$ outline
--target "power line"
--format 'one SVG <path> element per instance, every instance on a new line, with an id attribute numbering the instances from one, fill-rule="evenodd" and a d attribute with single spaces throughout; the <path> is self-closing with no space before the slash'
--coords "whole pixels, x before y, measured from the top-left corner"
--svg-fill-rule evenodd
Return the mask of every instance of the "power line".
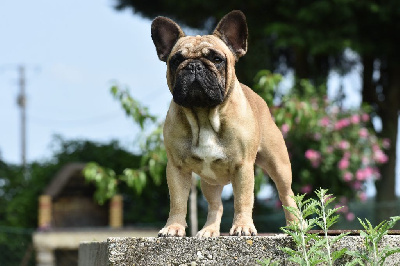
<path id="1" fill-rule="evenodd" d="M 55 119 L 43 117 L 32 115 L 30 115 L 30 120 L 36 124 L 45 125 L 43 126 L 53 125 L 57 124 L 59 127 L 59 125 L 68 127 L 83 126 L 91 125 L 96 124 L 101 124 L 107 122 L 111 120 L 115 120 L 116 117 L 122 117 L 124 112 L 120 111 L 115 111 L 117 112 L 108 113 L 101 115 L 91 117 L 76 119 Z"/>

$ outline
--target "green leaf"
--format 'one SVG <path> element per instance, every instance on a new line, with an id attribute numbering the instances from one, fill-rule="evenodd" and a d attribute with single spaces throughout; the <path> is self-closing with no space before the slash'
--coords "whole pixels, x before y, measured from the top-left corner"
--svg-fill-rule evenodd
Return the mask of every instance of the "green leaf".
<path id="1" fill-rule="evenodd" d="M 360 261 L 368 261 L 370 260 L 368 255 L 357 251 L 347 251 L 346 254 L 355 258 L 355 260 Z"/>
<path id="2" fill-rule="evenodd" d="M 342 249 L 332 252 L 332 260 L 335 261 L 343 256 L 348 250 L 347 248 L 342 248 Z"/>
<path id="3" fill-rule="evenodd" d="M 386 246 L 379 255 L 380 259 L 379 260 L 379 262 L 382 266 L 383 264 L 388 257 L 396 253 L 400 253 L 400 248 L 393 248 Z"/>
<path id="4" fill-rule="evenodd" d="M 347 266 L 353 266 L 358 265 L 365 266 L 365 265 L 361 259 L 357 258 L 355 259 L 354 259 L 350 262 L 348 262 L 344 265 Z"/>

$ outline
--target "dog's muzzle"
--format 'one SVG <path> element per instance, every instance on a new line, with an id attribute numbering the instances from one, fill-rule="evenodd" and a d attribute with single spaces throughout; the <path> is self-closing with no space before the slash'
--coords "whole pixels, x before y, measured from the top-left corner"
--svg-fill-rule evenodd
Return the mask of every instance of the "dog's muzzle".
<path id="1" fill-rule="evenodd" d="M 191 107 L 214 107 L 221 103 L 224 99 L 224 85 L 220 81 L 215 73 L 206 67 L 201 60 L 193 60 L 186 65 L 177 75 L 175 85 L 173 89 L 173 98 L 176 103 L 182 106 L 190 108 Z"/>

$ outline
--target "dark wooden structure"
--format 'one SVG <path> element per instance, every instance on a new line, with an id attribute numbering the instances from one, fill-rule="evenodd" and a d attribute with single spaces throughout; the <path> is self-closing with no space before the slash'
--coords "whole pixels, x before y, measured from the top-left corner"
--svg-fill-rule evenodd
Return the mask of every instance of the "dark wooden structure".
<path id="1" fill-rule="evenodd" d="M 95 185 L 85 181 L 82 171 L 85 167 L 85 163 L 71 163 L 66 165 L 56 173 L 50 184 L 46 188 L 43 193 L 39 198 L 38 231 L 33 234 L 33 241 L 36 252 L 36 265 L 41 266 L 72 266 L 78 264 L 78 250 L 79 244 L 83 241 L 105 241 L 109 236 L 129 237 L 127 236 L 135 237 L 156 236 L 158 231 L 155 229 L 122 228 L 123 212 L 122 196 L 118 195 L 114 196 L 110 201 L 103 205 L 98 205 L 94 199 L 94 194 L 96 189 Z"/>
<path id="2" fill-rule="evenodd" d="M 65 165 L 55 176 L 52 181 L 43 193 L 51 198 L 51 220 L 49 226 L 52 228 L 90 227 L 107 226 L 109 218 L 109 211 L 108 204 L 100 205 L 93 200 L 93 196 L 96 188 L 93 184 L 86 182 L 82 172 L 85 166 L 83 163 L 70 163 L 72 164 Z"/>

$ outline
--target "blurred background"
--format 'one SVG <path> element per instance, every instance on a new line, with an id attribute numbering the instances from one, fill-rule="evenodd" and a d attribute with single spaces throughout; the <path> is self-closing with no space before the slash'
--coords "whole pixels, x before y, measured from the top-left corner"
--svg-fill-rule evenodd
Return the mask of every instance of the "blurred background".
<path id="1" fill-rule="evenodd" d="M 315 189 L 325 188 L 337 198 L 335 205 L 343 207 L 337 229 L 360 229 L 356 217 L 367 218 L 374 224 L 400 213 L 399 113 L 400 105 L 400 42 L 396 37 L 400 31 L 400 2 L 395 0 L 383 1 L 330 0 L 308 1 L 176 1 L 106 0 L 100 1 L 4 1 L 0 2 L 0 229 L 0 265 L 42 265 L 46 259 L 53 265 L 75 265 L 77 257 L 77 246 L 53 242 L 45 237 L 54 233 L 61 240 L 63 232 L 76 233 L 75 242 L 87 233 L 91 241 L 96 233 L 132 235 L 155 235 L 168 218 L 169 204 L 165 176 L 166 157 L 162 142 L 161 127 L 171 99 L 165 77 L 166 65 L 158 60 L 150 34 L 150 23 L 158 14 L 177 20 L 187 34 L 209 34 L 221 17 L 233 9 L 239 9 L 246 14 L 249 31 L 249 51 L 237 64 L 237 76 L 241 82 L 250 86 L 267 101 L 277 124 L 282 130 L 291 158 L 295 193 L 304 193 L 313 198 Z M 254 210 L 254 221 L 259 232 L 277 232 L 284 223 L 283 212 L 273 184 L 261 169 L 255 169 L 257 199 Z M 194 176 L 188 234 L 205 223 L 207 205 L 196 185 L 199 178 Z M 229 185 L 224 191 L 224 214 L 220 230 L 227 233 L 232 223 L 233 199 Z"/>

